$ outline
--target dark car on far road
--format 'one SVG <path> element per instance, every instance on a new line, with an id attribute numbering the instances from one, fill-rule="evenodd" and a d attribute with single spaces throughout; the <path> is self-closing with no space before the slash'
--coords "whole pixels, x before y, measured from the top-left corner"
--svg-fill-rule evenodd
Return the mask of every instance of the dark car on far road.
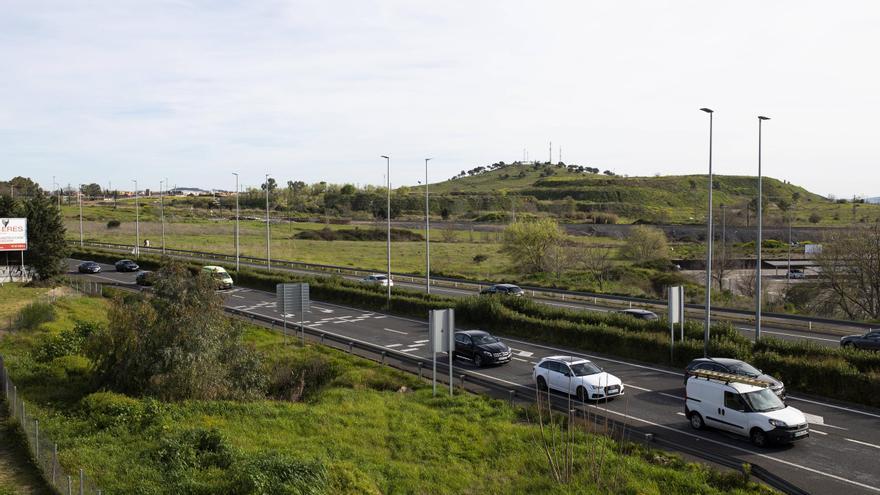
<path id="1" fill-rule="evenodd" d="M 840 347 L 849 347 L 858 349 L 873 350 L 880 350 L 880 330 L 873 330 L 861 335 L 855 335 L 845 336 L 840 339 Z"/>
<path id="2" fill-rule="evenodd" d="M 120 260 L 115 263 L 115 268 L 117 272 L 134 272 L 139 270 L 139 265 L 131 260 L 123 259 L 125 260 Z"/>
<path id="3" fill-rule="evenodd" d="M 691 372 L 697 370 L 718 372 L 744 376 L 768 383 L 770 390 L 776 394 L 780 399 L 785 400 L 785 388 L 782 382 L 745 362 L 740 360 L 729 358 L 708 358 L 696 358 L 686 367 L 684 384 L 686 384 Z"/>
<path id="4" fill-rule="evenodd" d="M 511 349 L 497 338 L 484 331 L 476 330 L 455 332 L 455 346 L 454 357 L 459 358 L 468 359 L 472 361 L 476 367 L 481 367 L 488 364 L 499 364 L 511 361 Z"/>
<path id="5" fill-rule="evenodd" d="M 497 285 L 492 285 L 481 291 L 480 290 L 480 294 L 485 295 L 491 295 L 495 294 L 517 296 L 524 296 L 524 291 L 520 287 L 512 284 L 495 284 Z"/>
<path id="6" fill-rule="evenodd" d="M 136 275 L 135 283 L 140 286 L 152 286 L 154 282 L 155 276 L 154 272 L 150 271 L 141 271 Z"/>
<path id="7" fill-rule="evenodd" d="M 616 312 L 625 315 L 631 316 L 637 319 L 648 320 L 657 320 L 658 316 L 653 312 L 647 310 L 641 309 L 624 309 Z"/>
<path id="8" fill-rule="evenodd" d="M 101 271 L 101 267 L 98 263 L 91 261 L 84 261 L 78 265 L 78 273 L 98 273 Z"/>

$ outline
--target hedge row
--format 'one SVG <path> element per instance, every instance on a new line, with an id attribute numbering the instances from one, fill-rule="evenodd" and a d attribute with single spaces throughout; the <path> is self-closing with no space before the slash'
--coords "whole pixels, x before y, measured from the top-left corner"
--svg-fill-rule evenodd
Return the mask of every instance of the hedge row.
<path id="1" fill-rule="evenodd" d="M 569 347 L 642 361 L 684 367 L 690 360 L 703 355 L 702 329 L 697 321 L 686 325 L 686 341 L 676 344 L 674 357 L 670 362 L 667 324 L 663 321 L 647 322 L 615 314 L 566 310 L 523 299 L 473 297 L 456 299 L 396 289 L 389 305 L 383 288 L 365 286 L 336 277 L 332 278 L 301 277 L 282 273 L 270 273 L 260 270 L 242 270 L 236 276 L 237 284 L 273 292 L 277 283 L 292 281 L 309 282 L 311 295 L 318 300 L 423 319 L 429 310 L 450 307 L 456 309 L 456 319 L 461 325 L 490 330 L 506 335 L 526 338 L 539 342 Z M 880 406 L 880 353 L 824 347 L 804 342 L 791 342 L 768 338 L 754 345 L 729 324 L 714 325 L 710 345 L 710 354 L 719 357 L 731 357 L 748 361 L 785 382 L 790 389 L 871 406 Z M 73 254 L 99 261 L 116 261 L 115 257 L 93 250 Z M 160 258 L 142 257 L 140 263 L 146 268 L 157 268 L 162 263 Z M 201 265 L 189 263 L 191 270 L 198 270 Z"/>

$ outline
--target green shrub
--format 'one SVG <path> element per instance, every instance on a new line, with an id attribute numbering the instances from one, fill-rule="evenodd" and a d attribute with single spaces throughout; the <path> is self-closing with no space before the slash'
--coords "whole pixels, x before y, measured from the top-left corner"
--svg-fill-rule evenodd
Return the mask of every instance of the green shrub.
<path id="1" fill-rule="evenodd" d="M 55 309 L 50 303 L 41 301 L 35 301 L 21 309 L 17 315 L 14 322 L 14 328 L 20 330 L 33 330 L 42 324 L 54 320 L 56 316 Z"/>
<path id="2" fill-rule="evenodd" d="M 319 495 L 325 493 L 327 481 L 327 469 L 321 462 L 301 460 L 284 453 L 270 452 L 234 464 L 234 469 L 231 493 L 235 495 Z"/>
<path id="3" fill-rule="evenodd" d="M 100 327 L 96 324 L 91 322 L 77 321 L 72 329 L 67 329 L 54 336 L 50 336 L 37 345 L 33 352 L 36 360 L 44 362 L 49 361 L 62 356 L 81 354 L 83 346 L 89 337 L 95 333 Z"/>
<path id="4" fill-rule="evenodd" d="M 112 229 L 120 227 L 121 223 L 119 220 L 112 220 L 108 221 L 106 225 L 107 229 Z"/>
<path id="5" fill-rule="evenodd" d="M 154 455 L 161 465 L 168 471 L 173 473 L 193 469 L 201 470 L 213 467 L 227 469 L 233 464 L 234 452 L 221 432 L 214 428 L 192 428 L 177 434 L 163 437 Z"/>
<path id="6" fill-rule="evenodd" d="M 96 392 L 81 398 L 80 407 L 86 418 L 99 429 L 121 426 L 140 425 L 145 418 L 145 409 L 142 401 L 125 395 L 111 392 Z"/>
<path id="7" fill-rule="evenodd" d="M 293 360 L 276 363 L 272 372 L 272 377 L 268 389 L 268 394 L 275 399 L 296 402 L 313 397 L 337 376 L 338 370 L 327 357 L 319 354 L 314 354 Z"/>

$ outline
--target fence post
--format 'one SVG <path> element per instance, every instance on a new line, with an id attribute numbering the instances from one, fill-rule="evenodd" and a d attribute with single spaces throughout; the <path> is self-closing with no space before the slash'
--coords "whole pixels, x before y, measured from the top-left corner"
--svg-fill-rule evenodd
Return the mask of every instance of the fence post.
<path id="1" fill-rule="evenodd" d="M 322 333 L 320 336 L 320 342 L 323 346 L 324 342 L 325 334 Z"/>
<path id="2" fill-rule="evenodd" d="M 35 427 L 35 457 L 39 467 L 40 448 L 39 435 L 39 419 L 34 419 Z"/>
<path id="3" fill-rule="evenodd" d="M 381 354 L 381 364 L 385 365 L 386 351 L 382 351 Z"/>
<path id="4" fill-rule="evenodd" d="M 510 390 L 509 393 L 510 399 L 510 403 L 511 407 L 513 407 L 515 403 L 515 397 L 516 391 L 514 390 Z"/>
<path id="5" fill-rule="evenodd" d="M 423 364 L 420 360 L 418 363 L 418 373 L 419 379 L 422 379 L 422 372 Z"/>
<path id="6" fill-rule="evenodd" d="M 57 443 L 53 443 L 53 449 L 52 472 L 52 484 L 54 487 L 56 483 L 57 471 Z"/>
<path id="7" fill-rule="evenodd" d="M 353 345 L 354 343 L 350 341 L 349 344 L 349 351 L 347 352 L 352 353 L 353 351 Z"/>
<path id="8" fill-rule="evenodd" d="M 67 478 L 67 495 L 72 495 L 72 479 L 70 475 L 68 475 Z"/>
<path id="9" fill-rule="evenodd" d="M 84 471 L 81 467 L 79 470 L 79 495 L 84 495 Z"/>
<path id="10" fill-rule="evenodd" d="M 17 387 L 16 385 L 13 385 L 13 391 L 11 404 L 12 408 L 12 414 L 13 418 L 16 416 Z"/>
<path id="11" fill-rule="evenodd" d="M 465 380 L 467 375 L 463 374 L 461 375 L 460 376 L 460 386 L 462 390 L 465 390 Z"/>

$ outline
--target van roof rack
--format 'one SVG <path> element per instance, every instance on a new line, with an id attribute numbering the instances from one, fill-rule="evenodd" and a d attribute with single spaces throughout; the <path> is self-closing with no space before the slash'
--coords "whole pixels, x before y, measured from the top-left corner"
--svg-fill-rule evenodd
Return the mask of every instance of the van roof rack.
<path id="1" fill-rule="evenodd" d="M 739 375 L 728 373 L 705 370 L 690 370 L 687 375 L 701 378 L 722 381 L 728 384 L 732 382 L 746 384 L 759 387 L 766 388 L 771 385 L 767 382 Z"/>

